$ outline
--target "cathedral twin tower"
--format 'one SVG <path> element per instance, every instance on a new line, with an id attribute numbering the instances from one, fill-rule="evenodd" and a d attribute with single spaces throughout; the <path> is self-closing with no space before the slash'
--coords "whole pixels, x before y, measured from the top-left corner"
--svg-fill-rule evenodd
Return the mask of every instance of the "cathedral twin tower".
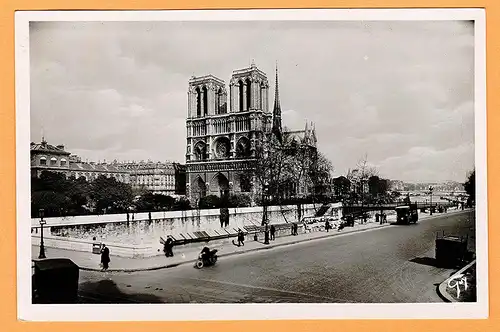
<path id="1" fill-rule="evenodd" d="M 271 130 L 273 116 L 269 111 L 269 84 L 265 73 L 260 70 L 252 63 L 251 67 L 233 71 L 229 86 L 229 97 L 224 81 L 212 75 L 191 78 L 189 82 L 188 101 L 186 162 L 188 194 L 193 203 L 200 198 L 206 195 L 214 195 L 221 196 L 233 192 L 253 194 L 255 190 L 250 172 L 257 142 L 263 139 L 265 133 Z M 274 109 L 273 114 L 282 111 Z M 281 113 L 275 117 L 281 119 Z"/>

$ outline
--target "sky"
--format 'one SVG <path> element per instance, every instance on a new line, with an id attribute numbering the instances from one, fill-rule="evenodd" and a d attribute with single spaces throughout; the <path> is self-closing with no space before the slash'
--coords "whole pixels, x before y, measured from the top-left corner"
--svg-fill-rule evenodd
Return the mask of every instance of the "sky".
<path id="1" fill-rule="evenodd" d="M 64 144 L 66 150 L 90 161 L 118 161 L 144 160 L 185 162 L 187 94 L 189 77 L 213 74 L 228 84 L 233 70 L 248 67 L 252 61 L 267 74 L 270 85 L 270 108 L 274 102 L 275 65 L 278 61 L 283 126 L 293 129 L 303 129 L 307 120 L 315 123 L 319 150 L 332 161 L 335 176 L 343 175 L 366 155 L 369 164 L 378 168 L 381 177 L 412 182 L 465 181 L 466 173 L 474 167 L 474 23 L 462 21 L 420 22 L 386 21 L 316 21 L 244 21 L 238 22 L 32 22 L 30 28 L 31 141 L 40 142 L 42 134 L 50 145 Z"/>

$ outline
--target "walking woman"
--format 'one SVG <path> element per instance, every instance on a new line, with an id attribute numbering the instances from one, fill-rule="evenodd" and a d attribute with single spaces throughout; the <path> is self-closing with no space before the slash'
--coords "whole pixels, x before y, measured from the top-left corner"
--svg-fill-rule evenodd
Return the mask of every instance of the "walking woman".
<path id="1" fill-rule="evenodd" d="M 110 258 L 109 255 L 109 250 L 104 243 L 103 245 L 102 243 L 101 256 L 102 271 L 106 271 L 109 267 Z"/>

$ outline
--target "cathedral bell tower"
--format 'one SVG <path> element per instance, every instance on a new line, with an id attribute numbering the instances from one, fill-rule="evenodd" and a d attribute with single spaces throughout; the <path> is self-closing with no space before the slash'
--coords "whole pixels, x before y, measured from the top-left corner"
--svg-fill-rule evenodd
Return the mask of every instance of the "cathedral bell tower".
<path id="1" fill-rule="evenodd" d="M 264 138 L 264 132 L 271 130 L 272 115 L 269 111 L 268 81 L 266 76 L 253 62 L 250 67 L 233 71 L 229 86 L 229 99 L 224 81 L 212 75 L 191 78 L 189 82 L 188 101 L 186 161 L 186 169 L 188 193 L 190 200 L 195 201 L 206 195 L 215 195 L 222 196 L 227 195 L 231 192 L 252 194 L 252 179 L 248 179 L 255 155 L 256 142 Z"/>

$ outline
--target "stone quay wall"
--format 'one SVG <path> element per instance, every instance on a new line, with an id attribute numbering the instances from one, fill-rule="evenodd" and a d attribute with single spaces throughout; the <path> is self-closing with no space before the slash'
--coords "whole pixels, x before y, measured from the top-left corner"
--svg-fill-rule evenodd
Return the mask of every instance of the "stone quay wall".
<path id="1" fill-rule="evenodd" d="M 129 214 L 129 222 L 126 214 L 121 214 L 90 216 L 81 216 L 46 218 L 46 224 L 44 228 L 44 234 L 54 238 L 53 243 L 58 238 L 77 239 L 91 241 L 94 237 L 100 242 L 123 244 L 139 247 L 145 246 L 153 247 L 156 252 L 160 245 L 160 238 L 169 235 L 192 233 L 198 231 L 216 230 L 220 228 L 220 209 L 211 209 L 207 210 L 169 211 L 151 212 L 151 221 L 148 213 L 141 213 Z M 246 208 L 230 208 L 229 229 L 240 228 L 244 226 L 261 224 L 263 211 L 263 207 L 250 207 Z M 298 221 L 298 210 L 296 204 L 286 206 L 268 206 L 268 217 L 271 224 L 278 224 Z M 321 204 L 310 205 L 302 205 L 302 217 L 314 216 Z M 40 227 L 38 218 L 32 218 L 32 236 L 39 237 Z M 332 209 L 337 217 L 341 217 L 341 204 L 334 204 Z"/>

